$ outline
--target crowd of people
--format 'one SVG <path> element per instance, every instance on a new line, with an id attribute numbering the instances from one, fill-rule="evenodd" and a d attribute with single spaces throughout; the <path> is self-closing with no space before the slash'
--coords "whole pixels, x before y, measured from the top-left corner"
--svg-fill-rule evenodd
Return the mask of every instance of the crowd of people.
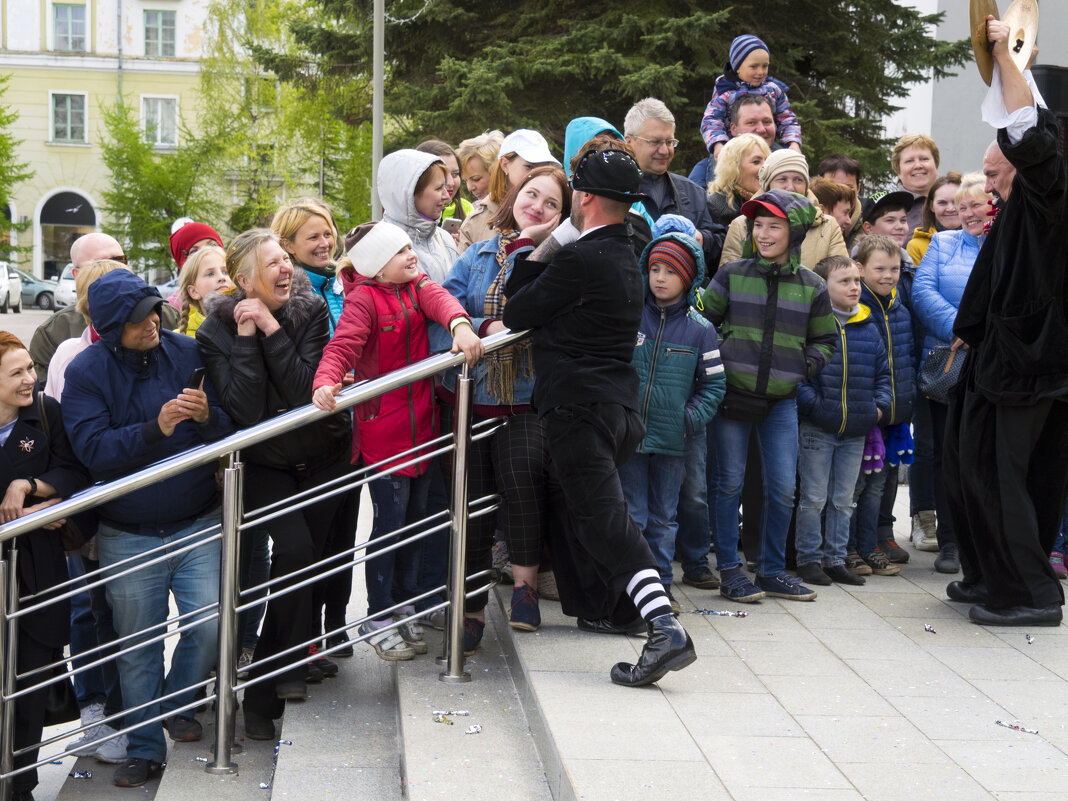
<path id="1" fill-rule="evenodd" d="M 471 497 L 500 494 L 499 511 L 471 519 L 466 572 L 482 572 L 503 549 L 512 584 L 509 624 L 521 632 L 539 629 L 541 600 L 556 599 L 584 632 L 648 637 L 638 662 L 613 666 L 610 679 L 626 686 L 648 685 L 697 658 L 672 592 L 678 560 L 683 583 L 739 603 L 816 600 L 815 586 L 860 584 L 898 575 L 911 550 L 936 551 L 935 571 L 963 576 L 946 588 L 980 624 L 1059 624 L 1065 531 L 1054 542 L 1066 492 L 1063 466 L 1035 475 L 1035 460 L 1064 459 L 1066 370 L 1063 331 L 1064 270 L 1014 272 L 1011 261 L 1065 245 L 1041 227 L 1064 186 L 1064 164 L 1049 148 L 1049 116 L 1003 51 L 1006 33 L 991 23 L 1009 123 L 979 163 L 940 173 L 940 149 L 928 135 L 906 134 L 891 153 L 896 185 L 870 192 L 855 158 L 825 153 L 811 170 L 784 84 L 769 76 L 770 48 L 755 35 L 738 36 L 700 127 L 709 155 L 686 177 L 671 170 L 678 142 L 674 116 L 660 99 L 638 100 L 618 127 L 596 116 L 577 117 L 567 127 L 562 161 L 537 130 L 488 131 L 452 146 L 435 138 L 385 156 L 377 172 L 384 217 L 339 234 L 331 209 L 317 197 L 285 203 L 267 228 L 240 232 L 228 242 L 209 224 L 179 219 L 170 238 L 180 286 L 167 300 L 129 270 L 120 242 L 101 232 L 84 235 L 71 247 L 78 301 L 37 330 L 30 347 L 0 332 L 0 442 L 10 465 L 2 522 L 310 402 L 330 415 L 244 451 L 246 510 L 345 476 L 356 464 L 388 471 L 368 484 L 374 511 L 362 638 L 383 660 L 408 660 L 427 652 L 423 625 L 444 626 L 431 591 L 444 583 L 446 548 L 440 535 L 398 545 L 394 533 L 448 507 L 449 460 L 411 454 L 454 423 L 458 369 L 393 391 L 346 414 L 336 410 L 341 389 L 446 350 L 463 354 L 474 380 L 473 415 L 508 423 L 472 445 L 468 464 Z M 85 652 L 165 623 L 170 595 L 187 621 L 167 670 L 158 640 L 74 677 L 85 732 L 73 752 L 116 764 L 115 785 L 136 788 L 161 771 L 166 740 L 196 741 L 202 729 L 187 707 L 214 664 L 217 628 L 198 611 L 218 601 L 219 544 L 207 535 L 220 518 L 216 467 L 209 464 L 115 499 L 76 521 L 85 541 L 66 553 L 49 530 L 18 538 L 21 594 L 41 594 L 57 583 L 103 567 L 108 584 L 20 621 L 19 673 L 56 661 L 69 641 L 75 666 Z M 351 657 L 344 616 L 352 585 L 348 570 L 303 588 L 294 573 L 353 548 L 358 500 L 349 490 L 242 532 L 239 582 L 243 591 L 279 579 L 240 620 L 240 671 L 254 677 L 293 667 L 246 690 L 243 703 L 246 736 L 271 740 L 286 703 L 307 698 L 307 685 L 339 672 L 318 650 Z M 19 700 L 15 748 L 39 741 L 45 700 L 40 691 Z M 964 362 L 964 376 L 947 398 L 923 380 L 943 350 Z M 462 612 L 464 653 L 478 649 L 485 626 L 485 592 L 470 596 Z M 899 473 L 907 467 L 911 530 L 905 548 L 893 536 Z M 486 353 L 481 339 L 507 329 L 534 331 L 526 341 Z M 16 799 L 31 799 L 37 776 L 30 770 L 15 778 Z M 147 561 L 143 554 L 162 545 L 169 558 Z M 163 714 L 163 726 L 137 724 Z"/>

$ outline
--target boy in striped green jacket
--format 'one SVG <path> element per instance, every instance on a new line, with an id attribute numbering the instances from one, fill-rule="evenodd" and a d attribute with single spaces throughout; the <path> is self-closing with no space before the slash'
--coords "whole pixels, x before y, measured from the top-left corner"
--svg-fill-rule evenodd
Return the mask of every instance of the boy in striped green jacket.
<path id="1" fill-rule="evenodd" d="M 753 603 L 767 596 L 796 600 L 814 600 L 816 593 L 785 572 L 785 544 L 794 502 L 798 448 L 798 423 L 795 397 L 798 383 L 820 372 L 837 348 L 836 328 L 824 280 L 800 263 L 800 246 L 817 213 L 807 198 L 775 188 L 743 204 L 742 211 L 750 223 L 743 259 L 723 265 L 713 278 L 703 296 L 705 314 L 719 330 L 721 356 L 726 372 L 727 391 L 712 426 L 715 437 L 712 509 L 717 560 L 721 575 L 721 594 L 731 600 Z M 764 499 L 755 585 L 743 572 L 738 553 L 738 512 L 750 434 L 755 427 L 763 467 Z"/>

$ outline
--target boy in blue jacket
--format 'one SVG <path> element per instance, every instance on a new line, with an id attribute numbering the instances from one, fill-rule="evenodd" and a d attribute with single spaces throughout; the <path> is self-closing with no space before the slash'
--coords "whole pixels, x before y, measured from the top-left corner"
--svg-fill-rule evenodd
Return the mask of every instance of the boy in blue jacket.
<path id="1" fill-rule="evenodd" d="M 839 339 L 838 348 L 823 371 L 798 385 L 800 499 L 796 520 L 797 573 L 805 584 L 829 585 L 833 581 L 857 585 L 866 581 L 847 570 L 845 560 L 856 480 L 861 468 L 866 435 L 873 425 L 888 417 L 892 404 L 891 375 L 883 338 L 868 307 L 859 303 L 862 291 L 861 270 L 849 257 L 831 256 L 819 262 L 813 271 L 825 280 Z M 828 499 L 831 507 L 827 510 L 821 557 L 821 515 Z"/>
<path id="2" fill-rule="evenodd" d="M 685 450 L 687 438 L 703 431 L 714 415 L 726 387 L 715 328 L 691 306 L 699 302 L 695 294 L 705 275 L 702 247 L 689 235 L 672 232 L 653 240 L 643 252 L 639 266 L 648 274 L 646 297 L 632 362 L 639 376 L 639 410 L 647 432 L 633 455 L 618 470 L 629 512 L 648 543 L 674 611 L 680 611 L 669 589 L 673 579 L 672 560 L 677 530 L 676 516 L 686 463 Z"/>

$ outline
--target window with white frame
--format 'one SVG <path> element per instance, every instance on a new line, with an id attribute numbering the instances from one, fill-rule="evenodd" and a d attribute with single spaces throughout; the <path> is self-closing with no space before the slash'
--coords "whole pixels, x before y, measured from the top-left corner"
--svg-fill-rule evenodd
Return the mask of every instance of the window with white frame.
<path id="1" fill-rule="evenodd" d="M 178 110 L 176 97 L 156 97 L 144 96 L 142 100 L 142 121 L 145 141 L 160 147 L 175 147 L 178 142 Z"/>
<path id="2" fill-rule="evenodd" d="M 57 3 L 52 5 L 53 13 L 53 34 L 54 50 L 61 51 L 82 52 L 86 50 L 86 6 L 81 4 L 61 4 Z"/>
<path id="3" fill-rule="evenodd" d="M 62 93 L 56 92 L 51 94 L 51 141 L 57 143 L 87 143 L 87 95 L 83 93 Z"/>
<path id="4" fill-rule="evenodd" d="M 144 13 L 144 25 L 145 57 L 176 57 L 176 11 L 147 10 Z"/>

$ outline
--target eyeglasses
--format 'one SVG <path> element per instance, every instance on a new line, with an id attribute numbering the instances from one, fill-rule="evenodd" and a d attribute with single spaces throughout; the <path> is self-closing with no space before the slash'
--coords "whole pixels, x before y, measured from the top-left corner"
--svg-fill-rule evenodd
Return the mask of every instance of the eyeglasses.
<path id="1" fill-rule="evenodd" d="M 679 145 L 680 140 L 674 138 L 670 139 L 651 139 L 633 134 L 633 138 L 643 141 L 657 149 L 663 146 L 666 146 L 673 149 Z"/>
<path id="2" fill-rule="evenodd" d="M 122 254 L 115 255 L 105 258 L 108 260 L 116 261 L 124 264 L 128 264 L 126 255 Z"/>

